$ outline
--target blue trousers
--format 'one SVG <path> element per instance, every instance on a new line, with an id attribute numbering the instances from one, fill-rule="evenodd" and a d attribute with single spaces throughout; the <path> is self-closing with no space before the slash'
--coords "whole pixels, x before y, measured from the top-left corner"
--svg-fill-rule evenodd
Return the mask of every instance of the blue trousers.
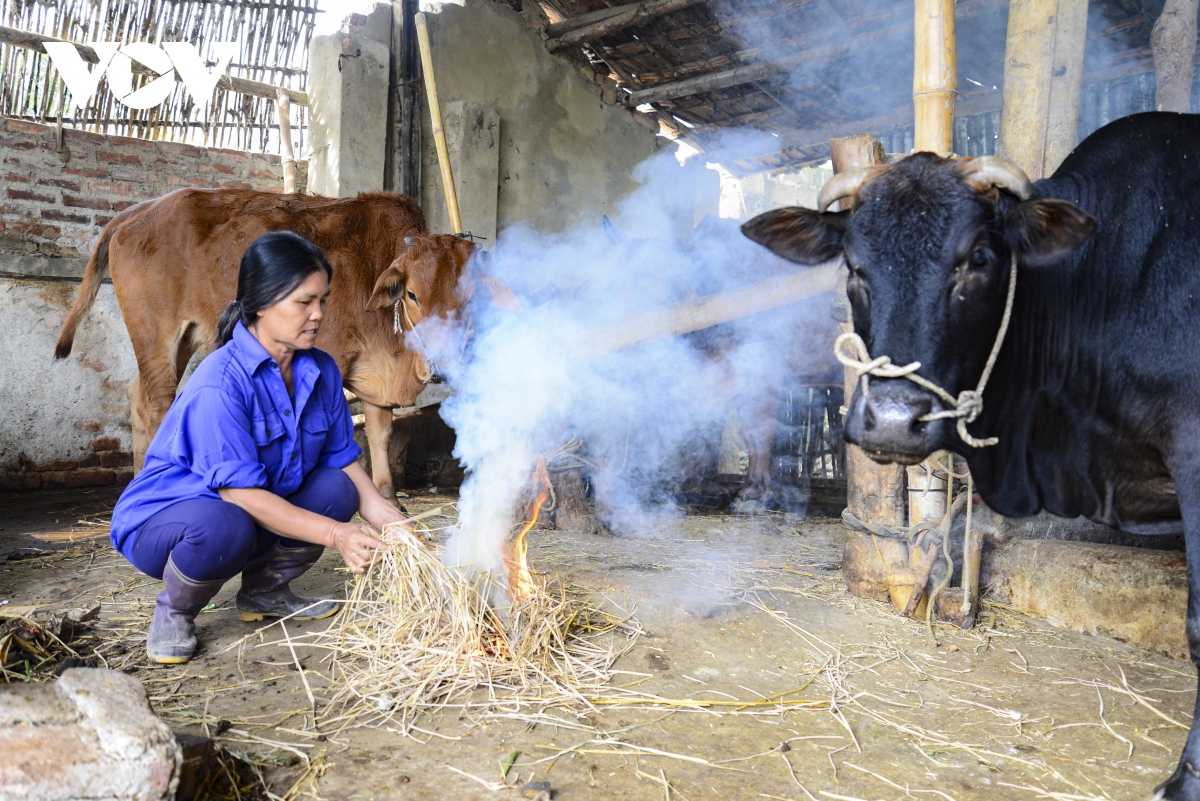
<path id="1" fill-rule="evenodd" d="M 311 543 L 281 537 L 258 525 L 248 513 L 237 505 L 218 499 L 194 499 L 181 501 L 164 508 L 144 523 L 133 535 L 133 543 L 126 551 L 126 556 L 139 571 L 160 580 L 169 556 L 183 575 L 197 581 L 228 579 L 239 573 L 248 562 L 277 543 L 291 548 L 312 547 Z M 353 481 L 340 469 L 318 467 L 309 474 L 295 493 L 286 497 L 287 501 L 300 508 L 343 522 L 348 522 L 357 510 L 359 499 Z"/>

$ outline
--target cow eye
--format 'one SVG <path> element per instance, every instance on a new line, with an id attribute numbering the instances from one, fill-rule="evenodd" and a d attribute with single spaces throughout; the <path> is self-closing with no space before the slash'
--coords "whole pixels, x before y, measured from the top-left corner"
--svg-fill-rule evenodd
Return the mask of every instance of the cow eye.
<path id="1" fill-rule="evenodd" d="M 407 294 L 408 298 L 419 305 L 417 298 L 414 292 L 408 289 Z"/>
<path id="2" fill-rule="evenodd" d="M 990 254 L 988 250 L 983 248 L 979 248 L 974 250 L 971 256 L 970 261 L 971 266 L 975 268 L 982 268 L 987 266 L 990 261 Z"/>

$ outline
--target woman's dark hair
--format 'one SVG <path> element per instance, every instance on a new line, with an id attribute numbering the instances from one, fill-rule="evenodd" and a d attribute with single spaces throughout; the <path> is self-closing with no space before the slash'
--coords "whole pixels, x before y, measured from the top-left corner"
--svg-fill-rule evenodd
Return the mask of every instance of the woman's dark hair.
<path id="1" fill-rule="evenodd" d="M 230 340 L 238 319 L 248 328 L 254 323 L 258 312 L 276 303 L 291 293 L 312 273 L 323 270 L 328 280 L 332 281 L 332 270 L 322 250 L 310 241 L 290 231 L 275 231 L 261 236 L 249 245 L 242 258 L 239 271 L 236 299 L 228 304 L 220 317 L 217 328 L 217 347 L 223 346 Z"/>

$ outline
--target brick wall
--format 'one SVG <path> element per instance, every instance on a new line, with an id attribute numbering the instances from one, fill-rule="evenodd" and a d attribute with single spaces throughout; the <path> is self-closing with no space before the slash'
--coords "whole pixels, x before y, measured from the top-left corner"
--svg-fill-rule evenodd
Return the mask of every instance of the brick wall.
<path id="1" fill-rule="evenodd" d="M 183 187 L 227 187 L 282 191 L 282 166 L 277 156 L 64 130 L 62 150 L 57 145 L 55 127 L 0 119 L 0 320 L 0 407 L 6 411 L 0 423 L 0 492 L 125 484 L 133 475 L 126 389 L 137 369 L 111 285 L 105 285 L 79 331 L 70 359 L 53 361 L 53 343 L 77 293 L 83 264 L 104 225 L 126 207 Z M 300 191 L 305 186 L 306 162 L 298 163 Z"/>
<path id="2" fill-rule="evenodd" d="M 64 128 L 62 150 L 56 144 L 56 127 L 9 119 L 0 124 L 0 241 L 0 253 L 40 255 L 53 258 L 87 256 L 103 226 L 120 211 L 140 201 L 155 198 L 184 187 L 240 188 L 282 192 L 282 165 L 278 156 L 90 133 Z M 307 162 L 298 162 L 298 190 L 304 192 Z"/>

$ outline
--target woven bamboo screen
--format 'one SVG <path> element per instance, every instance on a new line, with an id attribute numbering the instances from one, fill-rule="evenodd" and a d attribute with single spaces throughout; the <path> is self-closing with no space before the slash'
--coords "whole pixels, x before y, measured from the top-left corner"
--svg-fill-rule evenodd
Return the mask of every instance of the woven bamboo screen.
<path id="1" fill-rule="evenodd" d="M 0 0 L 0 25 L 84 44 L 112 41 L 125 43 L 187 41 L 194 45 L 212 69 L 209 47 L 214 42 L 238 41 L 240 50 L 229 66 L 229 75 L 305 90 L 307 54 L 318 0 Z M 166 103 L 147 110 L 130 109 L 116 101 L 103 79 L 88 105 L 72 114 L 64 85 L 45 54 L 0 44 L 0 116 L 57 124 L 61 113 L 64 125 L 101 133 L 272 153 L 280 152 L 274 101 L 217 88 L 206 111 L 179 83 Z M 293 140 L 298 154 L 306 152 L 307 108 L 292 105 Z M 135 75 L 135 89 L 149 79 Z"/>

